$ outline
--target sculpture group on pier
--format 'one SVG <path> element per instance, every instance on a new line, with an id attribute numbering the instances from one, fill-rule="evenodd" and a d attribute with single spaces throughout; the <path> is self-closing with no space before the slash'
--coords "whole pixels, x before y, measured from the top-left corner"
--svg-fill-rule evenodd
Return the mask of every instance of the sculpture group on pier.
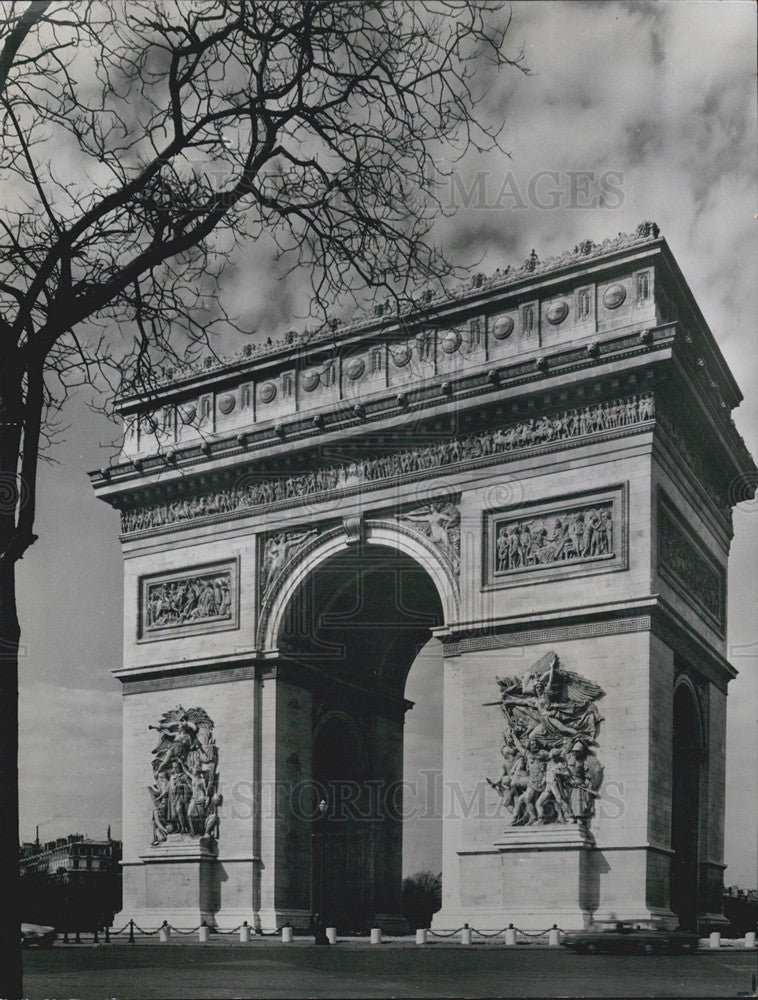
<path id="1" fill-rule="evenodd" d="M 162 716 L 158 725 L 148 727 L 160 733 L 160 741 L 154 749 L 152 763 L 154 784 L 148 788 L 152 803 L 152 829 L 154 846 L 164 843 L 169 835 L 180 834 L 194 838 L 218 836 L 219 811 L 224 799 L 219 791 L 218 750 L 213 734 L 214 724 L 203 708 L 193 708 L 185 711 L 180 705 Z"/>
<path id="2" fill-rule="evenodd" d="M 598 732 L 602 719 L 595 703 L 605 694 L 599 686 L 562 666 L 556 653 L 549 652 L 521 677 L 496 678 L 501 692 L 500 701 L 488 704 L 500 706 L 506 722 L 501 749 L 502 773 L 498 781 L 486 780 L 498 793 L 510 813 L 512 826 L 558 823 L 587 824 L 593 815 L 603 778 L 603 769 L 595 753 Z"/>

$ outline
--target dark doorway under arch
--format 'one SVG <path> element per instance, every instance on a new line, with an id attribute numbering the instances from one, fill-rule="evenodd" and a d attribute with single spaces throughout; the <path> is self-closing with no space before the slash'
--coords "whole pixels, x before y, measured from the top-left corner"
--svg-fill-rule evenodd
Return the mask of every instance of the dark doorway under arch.
<path id="1" fill-rule="evenodd" d="M 313 753 L 313 775 L 315 786 L 323 796 L 324 809 L 314 816 L 312 831 L 312 911 L 319 914 L 327 924 L 335 923 L 341 932 L 362 928 L 371 907 L 371 827 L 366 821 L 371 805 L 367 798 L 369 774 L 365 747 L 353 724 L 346 717 L 337 714 L 327 717 L 315 735 Z"/>
<path id="2" fill-rule="evenodd" d="M 698 871 L 700 808 L 700 789 L 702 754 L 702 742 L 698 710 L 692 693 L 687 685 L 681 684 L 675 689 L 673 707 L 672 800 L 671 846 L 674 853 L 671 860 L 670 907 L 679 919 L 681 928 L 697 931 L 698 905 Z"/>

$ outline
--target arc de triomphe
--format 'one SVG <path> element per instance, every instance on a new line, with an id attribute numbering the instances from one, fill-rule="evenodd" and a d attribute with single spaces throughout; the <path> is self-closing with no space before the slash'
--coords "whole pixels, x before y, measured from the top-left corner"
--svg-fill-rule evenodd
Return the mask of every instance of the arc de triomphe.
<path id="1" fill-rule="evenodd" d="M 402 318 L 382 306 L 354 322 L 246 350 L 240 357 L 171 372 L 151 397 L 120 399 L 126 439 L 117 463 L 91 475 L 98 496 L 122 511 L 125 578 L 124 703 L 124 916 L 146 925 L 198 923 L 306 926 L 313 911 L 400 928 L 402 824 L 397 792 L 403 772 L 404 681 L 420 647 L 435 636 L 444 649 L 443 904 L 434 927 L 573 927 L 608 916 L 707 928 L 720 922 L 723 861 L 725 700 L 733 670 L 725 656 L 726 582 L 734 483 L 756 469 L 729 416 L 742 395 L 667 245 L 652 223 L 633 233 L 541 262 L 534 253 L 521 267 L 474 279 L 447 297 L 430 296 Z"/>

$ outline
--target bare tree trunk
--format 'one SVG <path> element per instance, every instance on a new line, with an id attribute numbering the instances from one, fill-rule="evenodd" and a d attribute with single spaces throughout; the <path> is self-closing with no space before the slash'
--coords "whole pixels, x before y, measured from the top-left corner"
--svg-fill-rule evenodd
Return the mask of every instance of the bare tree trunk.
<path id="1" fill-rule="evenodd" d="M 4 903 L 0 907 L 0 939 L 2 951 L 0 958 L 0 997 L 15 1000 L 22 996 L 22 982 L 18 904 L 18 834 L 19 824 L 18 801 L 18 661 L 20 630 L 16 606 L 15 583 L 15 563 L 12 558 L 0 559 L 0 882 L 3 886 Z"/>
<path id="2" fill-rule="evenodd" d="M 18 701 L 18 670 L 20 627 L 17 612 L 15 578 L 16 561 L 21 554 L 18 549 L 17 514 L 25 495 L 18 477 L 21 434 L 20 381 L 12 352 L 4 351 L 0 353 L 0 883 L 3 887 L 4 902 L 0 907 L 0 998 L 14 1000 L 22 996 L 22 980 L 18 902 L 19 888 Z"/>

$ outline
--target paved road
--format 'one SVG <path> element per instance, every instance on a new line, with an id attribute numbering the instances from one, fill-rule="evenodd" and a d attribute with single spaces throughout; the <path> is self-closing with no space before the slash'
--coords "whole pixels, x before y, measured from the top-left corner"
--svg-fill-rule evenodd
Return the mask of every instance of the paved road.
<path id="1" fill-rule="evenodd" d="M 32 1000 L 168 1000 L 183 998 L 414 997 L 600 997 L 605 996 L 726 997 L 749 993 L 757 959 L 755 952 L 725 951 L 679 956 L 579 956 L 561 949 L 445 946 L 411 947 L 339 945 L 324 949 L 302 944 L 288 947 L 273 943 L 265 947 L 235 947 L 222 944 L 198 945 L 68 947 L 57 945 L 50 951 L 25 951 L 25 998 Z"/>

